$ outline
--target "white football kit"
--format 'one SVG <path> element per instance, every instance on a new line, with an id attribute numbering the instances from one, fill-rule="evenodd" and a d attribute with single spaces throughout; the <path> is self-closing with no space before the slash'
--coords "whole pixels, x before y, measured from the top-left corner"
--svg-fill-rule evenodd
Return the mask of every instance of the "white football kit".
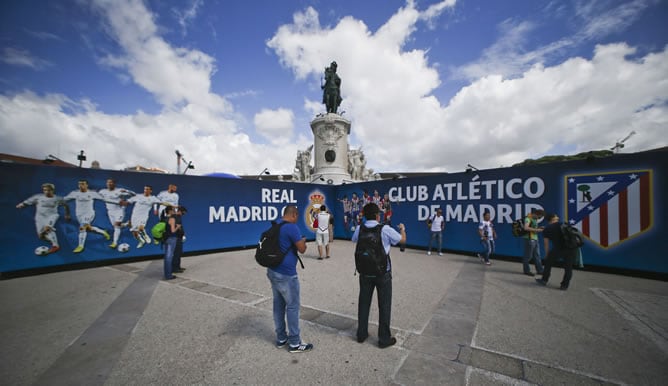
<path id="1" fill-rule="evenodd" d="M 22 202 L 25 205 L 36 205 L 35 216 L 35 220 L 36 230 L 39 235 L 47 226 L 54 230 L 55 230 L 55 224 L 59 217 L 58 206 L 64 204 L 63 198 L 59 196 L 48 197 L 43 194 L 36 194 Z"/>
<path id="2" fill-rule="evenodd" d="M 122 222 L 125 216 L 125 208 L 118 203 L 124 198 L 122 197 L 131 196 L 136 193 L 126 190 L 117 188 L 112 190 L 106 189 L 100 189 L 99 194 L 105 199 L 105 203 L 110 223 L 113 225 L 118 222 Z"/>
<path id="3" fill-rule="evenodd" d="M 161 191 L 157 196 L 160 202 L 167 203 L 171 204 L 172 206 L 177 207 L 179 202 L 179 197 L 178 193 L 175 192 L 171 193 L 169 191 L 165 190 L 166 191 Z M 162 215 L 163 209 L 164 211 L 165 206 L 161 205 L 160 205 L 158 213 Z"/>
<path id="4" fill-rule="evenodd" d="M 134 205 L 130 220 L 132 225 L 131 231 L 135 231 L 139 230 L 139 226 L 144 227 L 147 223 L 149 212 L 154 204 L 158 204 L 162 201 L 155 196 L 136 195 L 126 200 L 130 203 L 134 203 Z"/>
<path id="5" fill-rule="evenodd" d="M 82 192 L 77 190 L 71 192 L 63 198 L 66 201 L 75 200 L 76 204 L 75 214 L 80 225 L 91 225 L 95 217 L 94 204 L 94 199 L 105 200 L 98 192 L 90 191 Z"/>

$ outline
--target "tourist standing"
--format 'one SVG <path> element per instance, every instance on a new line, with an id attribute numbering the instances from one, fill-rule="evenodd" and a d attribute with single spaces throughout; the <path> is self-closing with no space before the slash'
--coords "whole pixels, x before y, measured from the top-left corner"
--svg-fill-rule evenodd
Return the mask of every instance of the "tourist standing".
<path id="1" fill-rule="evenodd" d="M 431 216 L 428 220 L 427 223 L 430 230 L 430 240 L 427 254 L 431 256 L 432 245 L 434 240 L 436 239 L 438 244 L 438 252 L 439 256 L 442 256 L 442 234 L 445 228 L 445 220 L 442 214 L 442 209 L 438 207 L 436 214 Z"/>
<path id="2" fill-rule="evenodd" d="M 273 300 L 273 316 L 277 338 L 276 346 L 280 348 L 288 345 L 291 353 L 307 352 L 313 349 L 313 345 L 309 343 L 302 343 L 300 336 L 299 320 L 300 308 L 300 287 L 296 267 L 298 258 L 297 253 L 304 253 L 306 249 L 306 238 L 302 236 L 299 228 L 296 224 L 299 215 L 297 207 L 289 204 L 284 210 L 282 222 L 287 223 L 280 228 L 279 242 L 281 250 L 286 254 L 280 265 L 272 268 L 267 268 L 267 276 L 272 286 Z M 286 318 L 287 320 L 287 332 L 286 329 Z"/>

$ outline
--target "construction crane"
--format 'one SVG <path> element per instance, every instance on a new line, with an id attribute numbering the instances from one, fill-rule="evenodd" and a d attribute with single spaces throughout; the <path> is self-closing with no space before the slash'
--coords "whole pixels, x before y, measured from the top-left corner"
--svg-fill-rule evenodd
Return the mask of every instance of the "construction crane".
<path id="1" fill-rule="evenodd" d="M 614 153 L 618 153 L 625 145 L 623 144 L 630 138 L 637 133 L 635 131 L 631 131 L 626 137 L 616 142 L 616 143 L 612 148 L 611 146 L 610 150 L 616 152 Z"/>

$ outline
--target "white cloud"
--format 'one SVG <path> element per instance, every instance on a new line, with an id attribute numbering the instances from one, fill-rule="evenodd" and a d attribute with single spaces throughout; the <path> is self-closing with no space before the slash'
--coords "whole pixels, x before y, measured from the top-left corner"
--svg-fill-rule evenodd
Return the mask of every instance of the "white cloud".
<path id="1" fill-rule="evenodd" d="M 193 0 L 189 5 L 189 7 L 183 11 L 176 9 L 172 9 L 182 30 L 182 35 L 185 36 L 187 35 L 187 31 L 189 24 L 193 22 L 197 15 L 198 10 L 203 4 L 203 0 Z"/>
<path id="2" fill-rule="evenodd" d="M 257 132 L 274 143 L 281 142 L 285 143 L 292 135 L 294 127 L 294 113 L 288 109 L 280 108 L 275 110 L 263 109 L 255 115 L 254 122 Z"/>
<path id="3" fill-rule="evenodd" d="M 30 35 L 36 38 L 41 40 L 45 40 L 64 41 L 61 37 L 55 34 L 44 31 L 36 31 L 25 28 L 24 27 L 24 31 Z"/>
<path id="4" fill-rule="evenodd" d="M 436 67 L 428 59 L 429 48 L 406 50 L 404 45 L 423 21 L 435 22 L 443 8 L 421 11 L 410 1 L 374 33 L 362 21 L 346 16 L 333 26 L 321 27 L 315 8 L 296 13 L 292 24 L 281 26 L 267 44 L 300 82 L 318 82 L 325 66 L 335 59 L 339 63 L 345 116 L 352 121 L 351 148 L 362 146 L 370 167 L 377 171 L 462 171 L 468 162 L 480 168 L 508 165 L 564 148 L 580 151 L 609 148 L 633 129 L 638 134 L 628 141 L 624 150 L 630 152 L 667 145 L 664 132 L 668 119 L 668 54 L 665 48 L 661 52 L 639 55 L 627 44 L 598 45 L 591 59 L 574 57 L 552 66 L 540 64 L 541 51 L 526 51 L 521 57 L 509 55 L 520 64 L 511 67 L 512 78 L 486 68 L 448 102 L 433 95 L 442 82 Z M 75 100 L 59 94 L 40 95 L 29 91 L 0 95 L 0 151 L 39 158 L 52 154 L 74 163 L 79 150 L 84 149 L 90 161 L 99 160 L 104 168 L 117 169 L 138 164 L 175 169 L 174 151 L 176 147 L 195 164 L 197 174 L 219 171 L 253 175 L 270 165 L 272 173 L 290 173 L 297 149 L 306 149 L 312 142 L 311 135 L 293 135 L 296 123 L 306 121 L 325 109 L 318 98 L 304 100 L 305 120 L 289 109 L 263 109 L 253 117 L 256 131 L 270 140 L 269 144 L 254 143 L 228 98 L 211 92 L 211 79 L 216 70 L 214 59 L 202 51 L 173 46 L 159 35 L 153 16 L 140 1 L 126 0 L 125 4 L 100 0 L 95 3 L 109 35 L 118 45 L 118 52 L 105 58 L 105 63 L 152 94 L 163 105 L 160 113 L 107 114 L 90 99 Z M 499 59 L 511 41 L 520 42 L 535 25 L 518 21 L 507 22 L 505 40 L 489 49 Z M 547 51 L 564 43 L 557 41 L 545 46 Z"/>
<path id="5" fill-rule="evenodd" d="M 580 2 L 576 3 L 576 15 L 585 23 L 580 33 L 583 39 L 591 39 L 596 38 L 624 30 L 633 24 L 648 7 L 657 3 L 660 0 L 635 0 L 625 2 L 615 7 L 609 8 L 609 2 L 605 1 L 594 1 Z"/>
<path id="6" fill-rule="evenodd" d="M 543 61 L 546 49 L 540 50 L 528 51 L 524 48 L 528 39 L 536 27 L 533 23 L 526 21 L 517 21 L 508 19 L 499 24 L 498 28 L 500 37 L 493 45 L 483 50 L 481 57 L 477 60 L 452 71 L 452 78 L 474 80 L 492 74 L 508 76 L 515 76 L 520 74 L 536 63 Z M 550 44 L 547 50 L 551 51 L 558 48 Z"/>
<path id="7" fill-rule="evenodd" d="M 37 70 L 41 70 L 52 65 L 50 62 L 36 57 L 26 50 L 9 47 L 5 47 L 0 58 L 0 61 L 12 65 L 22 67 L 28 67 Z"/>
<path id="8" fill-rule="evenodd" d="M 421 12 L 420 18 L 425 21 L 426 21 L 429 28 L 435 28 L 436 23 L 435 19 L 436 19 L 447 9 L 451 9 L 456 5 L 456 0 L 445 0 L 438 3 L 430 5 L 424 12 Z"/>
<path id="9" fill-rule="evenodd" d="M 626 59 L 634 50 L 623 44 L 598 47 L 592 60 L 574 58 L 549 68 L 536 63 L 543 53 L 529 51 L 519 55 L 511 52 L 507 67 L 514 78 L 508 78 L 486 66 L 480 66 L 477 77 L 450 101 L 439 101 L 432 93 L 440 84 L 439 73 L 429 63 L 426 50 L 405 51 L 401 48 L 416 28 L 420 13 L 410 1 L 373 34 L 362 22 L 349 17 L 341 19 L 337 25 L 326 28 L 320 27 L 317 12 L 311 8 L 296 14 L 292 24 L 280 27 L 267 45 L 278 54 L 282 64 L 293 70 L 298 79 L 321 77 L 323 64 L 336 58 L 342 80 L 343 109 L 352 117 L 352 147 L 363 145 L 370 167 L 381 171 L 424 170 L 462 170 L 469 161 L 479 167 L 507 166 L 530 157 L 539 157 L 557 148 L 569 148 L 579 151 L 608 148 L 632 129 L 641 134 L 634 138 L 624 150 L 635 151 L 665 145 L 667 140 L 659 132 L 667 119 L 668 84 L 664 81 L 668 66 L 666 50 L 636 60 Z M 515 44 L 521 44 L 534 27 L 531 23 L 507 21 L 503 40 L 489 50 L 489 57 L 500 58 Z M 561 43 L 556 42 L 547 50 L 556 50 Z"/>
<path id="10" fill-rule="evenodd" d="M 633 129 L 642 134 L 629 143 L 626 152 L 665 146 L 668 142 L 660 132 L 668 117 L 668 84 L 665 79 L 668 68 L 666 51 L 648 55 L 638 61 L 627 60 L 626 56 L 634 53 L 633 49 L 624 44 L 597 46 L 593 59 L 573 58 L 559 65 L 547 68 L 537 65 L 515 79 L 505 79 L 498 75 L 481 78 L 459 92 L 445 110 L 448 137 L 441 140 L 464 145 L 449 148 L 449 159 L 474 160 L 485 167 L 507 166 L 525 159 L 550 154 L 553 149 L 562 146 L 572 147 L 576 152 L 597 149 L 608 149 L 618 139 Z M 638 112 L 644 105 L 653 107 Z M 487 152 L 493 156 L 477 156 Z"/>
<path id="11" fill-rule="evenodd" d="M 141 111 L 127 115 L 112 115 L 100 110 L 88 100 L 73 100 L 59 94 L 38 95 L 31 92 L 21 92 L 0 96 L 0 151 L 40 158 L 50 153 L 66 160 L 73 160 L 81 149 L 85 150 L 90 160 L 99 160 L 103 168 L 116 169 L 139 164 L 174 169 L 174 149 L 178 148 L 188 159 L 193 161 L 199 174 L 218 171 L 253 174 L 266 165 L 274 165 L 272 173 L 290 173 L 297 149 L 308 147 L 307 139 L 300 137 L 287 143 L 278 151 L 268 145 L 253 143 L 248 135 L 242 132 L 237 122 L 242 121 L 227 100 L 210 91 L 211 78 L 215 71 L 214 59 L 201 51 L 172 46 L 160 36 L 152 14 L 146 9 L 143 2 L 136 0 L 115 1 L 99 0 L 94 5 L 109 35 L 118 45 L 120 52 L 105 59 L 104 63 L 112 68 L 121 70 L 134 82 L 152 94 L 164 107 L 158 114 L 148 114 Z"/>
<path id="12" fill-rule="evenodd" d="M 537 63 L 545 63 L 552 59 L 558 58 L 566 50 L 595 40 L 613 33 L 619 33 L 631 26 L 649 6 L 657 3 L 657 0 L 635 0 L 613 7 L 609 7 L 609 1 L 597 1 L 575 2 L 574 19 L 571 14 L 564 16 L 563 12 L 554 11 L 555 3 L 548 4 L 543 11 L 544 17 L 569 18 L 569 25 L 573 25 L 573 33 L 542 46 L 532 47 L 530 43 L 535 35 L 543 32 L 540 23 L 523 20 L 507 19 L 498 25 L 499 33 L 499 38 L 494 44 L 484 50 L 480 58 L 473 62 L 452 70 L 451 78 L 474 80 L 490 74 L 498 74 L 508 77 L 520 76 L 524 72 Z"/>
<path id="13" fill-rule="evenodd" d="M 180 110 L 170 110 L 156 115 L 140 112 L 130 115 L 112 115 L 99 111 L 87 101 L 73 101 L 62 95 L 39 96 L 29 91 L 11 96 L 1 95 L 0 132 L 0 152 L 39 158 L 52 154 L 69 162 L 76 163 L 76 155 L 81 149 L 85 150 L 89 161 L 98 160 L 103 168 L 116 169 L 137 165 L 152 166 L 175 170 L 174 149 L 179 149 L 188 160 L 192 160 L 196 167 L 195 172 L 199 174 L 220 171 L 248 174 L 257 173 L 258 166 L 273 165 L 272 173 L 290 173 L 297 149 L 309 146 L 304 138 L 281 147 L 282 151 L 275 151 L 275 146 L 254 144 L 246 134 L 222 130 L 219 121 L 219 117 L 191 104 Z"/>
<path id="14" fill-rule="evenodd" d="M 101 63 L 129 72 L 134 82 L 153 94 L 159 102 L 167 106 L 172 106 L 184 103 L 197 103 L 216 109 L 225 109 L 226 102 L 218 96 L 210 93 L 211 77 L 215 71 L 214 58 L 198 50 L 174 47 L 157 34 L 158 29 L 153 20 L 153 16 L 141 1 L 133 0 L 126 0 L 120 5 L 120 1 L 98 0 L 94 4 L 101 12 L 108 25 L 109 32 L 117 42 L 122 52 L 118 55 L 111 55 L 103 59 Z"/>

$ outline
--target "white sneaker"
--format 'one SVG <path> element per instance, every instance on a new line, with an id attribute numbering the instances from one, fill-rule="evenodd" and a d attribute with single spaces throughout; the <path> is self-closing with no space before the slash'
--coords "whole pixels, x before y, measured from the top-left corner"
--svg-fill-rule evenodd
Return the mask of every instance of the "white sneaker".
<path id="1" fill-rule="evenodd" d="M 444 255 L 440 252 L 437 254 L 440 256 Z"/>
<path id="2" fill-rule="evenodd" d="M 314 346 L 310 343 L 301 343 L 300 345 L 296 346 L 289 346 L 289 352 L 292 353 L 298 353 L 307 352 L 312 350 Z"/>
<path id="3" fill-rule="evenodd" d="M 138 248 L 138 249 L 143 247 L 145 243 L 144 242 L 143 240 L 140 240 L 139 243 L 138 243 L 136 248 Z"/>
<path id="4" fill-rule="evenodd" d="M 146 235 L 144 235 L 144 238 L 143 236 L 145 242 L 149 244 L 151 243 L 151 239 L 150 236 Z"/>
<path id="5" fill-rule="evenodd" d="M 431 251 L 429 251 L 428 250 L 427 255 L 431 255 Z"/>

